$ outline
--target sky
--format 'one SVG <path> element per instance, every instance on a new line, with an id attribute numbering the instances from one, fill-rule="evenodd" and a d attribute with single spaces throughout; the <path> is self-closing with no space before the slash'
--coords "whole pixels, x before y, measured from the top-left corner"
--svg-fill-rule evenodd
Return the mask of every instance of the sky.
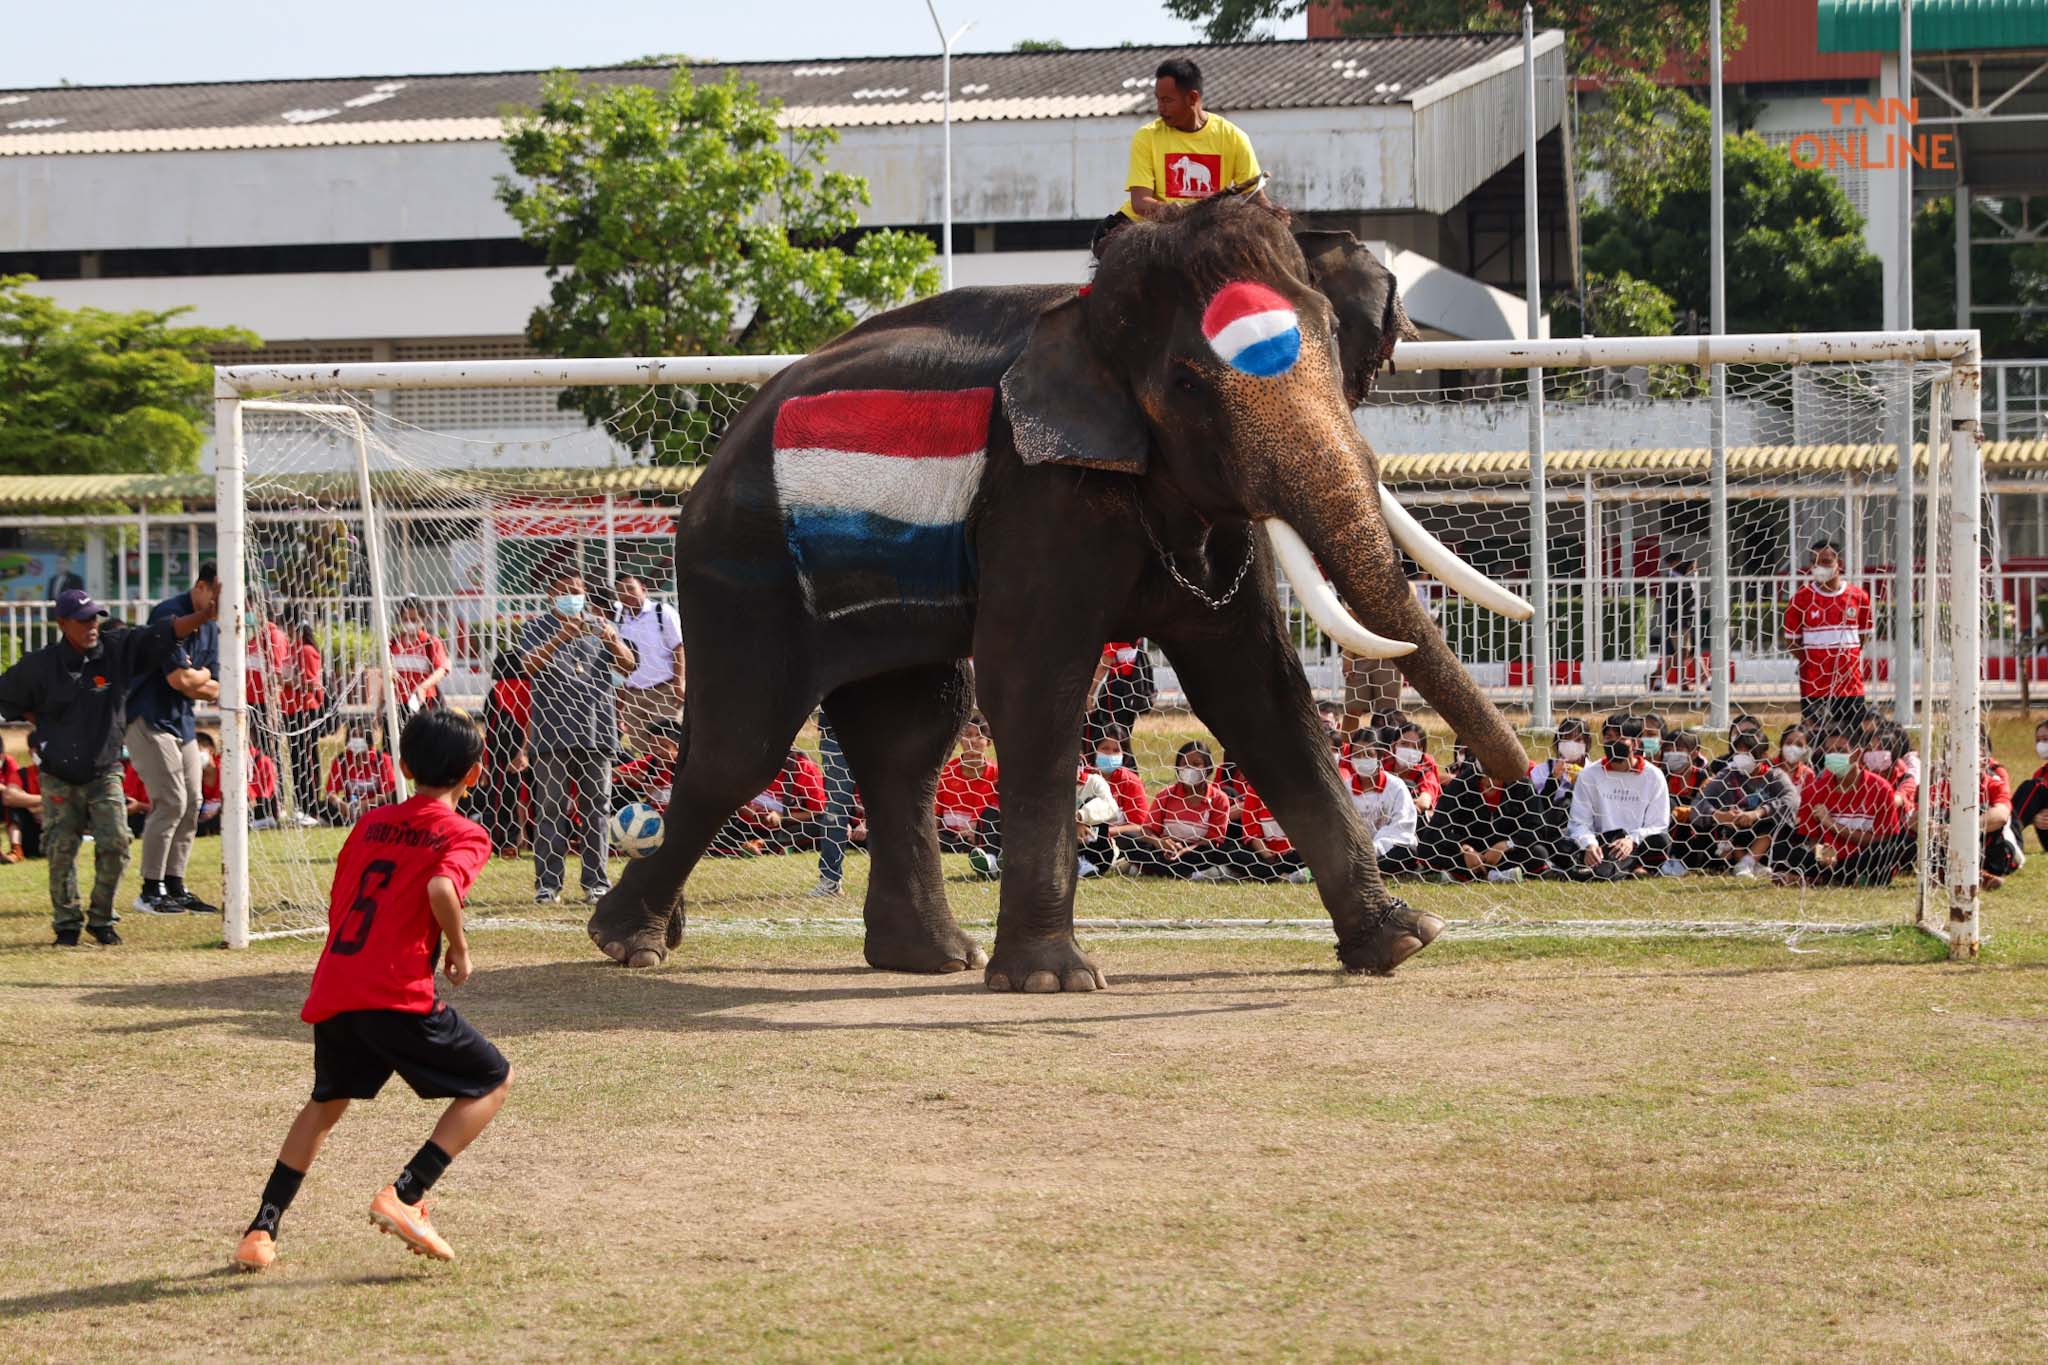
<path id="1" fill-rule="evenodd" d="M 304 2 L 267 6 L 211 0 L 105 0 L 86 8 L 11 0 L 0 45 L 0 88 L 184 82 L 504 70 L 606 65 L 651 53 L 684 52 L 702 58 L 766 60 L 937 52 L 938 42 L 924 0 L 669 0 L 652 4 L 589 0 L 565 6 L 558 0 L 355 0 L 332 8 Z M 1159 0 L 937 0 L 949 32 L 973 20 L 955 51 L 1008 50 L 1017 40 L 1057 38 L 1071 47 L 1194 41 L 1195 27 L 1168 15 Z M 1279 25 L 1277 37 L 1305 37 L 1304 18 Z"/>

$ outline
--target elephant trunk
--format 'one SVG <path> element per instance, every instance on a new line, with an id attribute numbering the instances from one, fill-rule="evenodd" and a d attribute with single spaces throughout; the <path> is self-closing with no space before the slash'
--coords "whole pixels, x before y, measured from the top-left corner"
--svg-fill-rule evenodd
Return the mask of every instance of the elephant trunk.
<path id="1" fill-rule="evenodd" d="M 1312 549 L 1352 613 L 1372 633 L 1415 646 L 1398 665 L 1409 681 L 1451 726 L 1490 775 L 1503 782 L 1525 779 L 1530 768 L 1527 754 L 1511 727 L 1475 684 L 1452 653 L 1438 627 L 1417 601 L 1404 574 L 1367 458 L 1351 465 L 1365 478 L 1321 479 L 1287 508 L 1286 516 Z"/>

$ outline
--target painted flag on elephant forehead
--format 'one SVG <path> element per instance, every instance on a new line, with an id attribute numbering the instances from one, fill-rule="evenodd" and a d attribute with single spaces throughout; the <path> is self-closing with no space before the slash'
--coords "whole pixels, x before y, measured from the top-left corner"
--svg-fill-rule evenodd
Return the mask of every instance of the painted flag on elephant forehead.
<path id="1" fill-rule="evenodd" d="M 1219 357 L 1234 368 L 1257 377 L 1272 377 L 1292 368 L 1300 353 L 1301 339 L 1298 316 L 1292 306 L 1277 292 L 1257 282 L 1235 281 L 1218 290 L 1203 313 L 1202 331 Z"/>
<path id="2" fill-rule="evenodd" d="M 870 608 L 906 605 L 933 607 L 966 606 L 974 597 L 975 569 L 966 536 L 967 516 L 983 470 L 994 389 L 984 387 L 958 390 L 846 390 L 789 399 L 777 411 L 773 440 L 774 480 L 788 540 L 809 605 L 821 618 L 834 619 Z"/>

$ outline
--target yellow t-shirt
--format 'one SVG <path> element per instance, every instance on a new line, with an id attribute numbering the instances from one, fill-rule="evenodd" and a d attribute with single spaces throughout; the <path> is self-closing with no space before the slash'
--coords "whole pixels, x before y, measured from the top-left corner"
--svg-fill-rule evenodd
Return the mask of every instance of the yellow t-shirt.
<path id="1" fill-rule="evenodd" d="M 1182 133 L 1156 118 L 1141 127 L 1132 139 L 1126 187 L 1147 187 L 1160 198 L 1171 201 L 1198 200 L 1258 175 L 1261 170 L 1249 139 L 1239 128 L 1220 116 L 1209 112 L 1200 130 Z M 1127 199 L 1120 210 L 1134 221 L 1138 216 Z"/>

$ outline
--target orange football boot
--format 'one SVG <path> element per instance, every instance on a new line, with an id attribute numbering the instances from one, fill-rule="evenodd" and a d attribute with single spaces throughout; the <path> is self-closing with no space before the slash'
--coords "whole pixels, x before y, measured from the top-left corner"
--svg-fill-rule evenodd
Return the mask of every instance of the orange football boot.
<path id="1" fill-rule="evenodd" d="M 231 1262 L 238 1270 L 254 1272 L 267 1269 L 273 1265 L 276 1259 L 276 1246 L 274 1237 L 270 1232 L 259 1229 L 251 1229 L 242 1238 Z"/>
<path id="2" fill-rule="evenodd" d="M 395 1186 L 387 1185 L 372 1200 L 369 1213 L 371 1222 L 383 1231 L 400 1237 L 414 1253 L 445 1261 L 453 1261 L 456 1254 L 431 1224 L 425 1199 L 417 1206 L 405 1204 L 396 1194 Z"/>

